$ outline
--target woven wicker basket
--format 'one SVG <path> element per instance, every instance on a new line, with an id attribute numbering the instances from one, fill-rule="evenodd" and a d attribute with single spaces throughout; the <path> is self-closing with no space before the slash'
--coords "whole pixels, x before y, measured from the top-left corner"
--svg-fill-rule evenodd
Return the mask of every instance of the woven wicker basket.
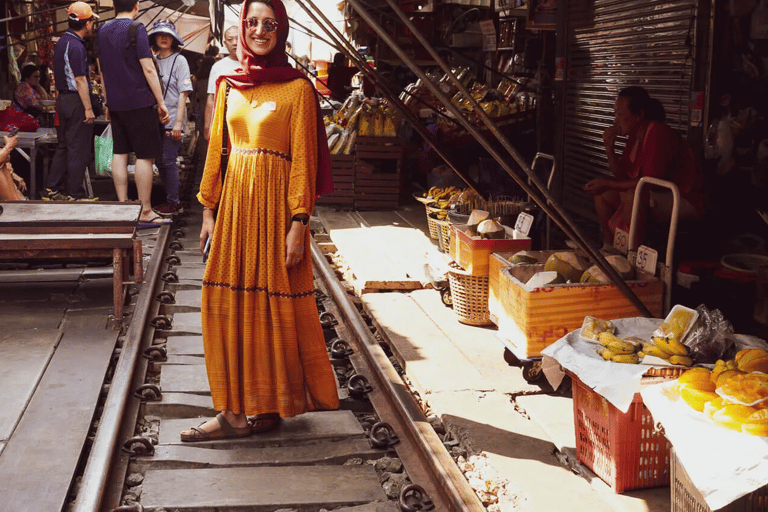
<path id="1" fill-rule="evenodd" d="M 459 322 L 469 325 L 482 326 L 492 324 L 488 307 L 489 287 L 489 276 L 474 276 L 468 273 L 454 262 L 450 262 L 451 269 L 448 273 L 453 308 L 457 315 Z"/>
<path id="2" fill-rule="evenodd" d="M 429 230 L 429 234 L 431 239 L 438 240 L 440 228 L 437 223 L 437 219 L 435 218 L 433 213 L 430 212 L 430 208 L 428 206 L 426 213 Z"/>
<path id="3" fill-rule="evenodd" d="M 443 253 L 448 253 L 450 248 L 450 222 L 446 220 L 440 220 L 436 219 L 434 221 L 438 228 L 438 250 Z"/>

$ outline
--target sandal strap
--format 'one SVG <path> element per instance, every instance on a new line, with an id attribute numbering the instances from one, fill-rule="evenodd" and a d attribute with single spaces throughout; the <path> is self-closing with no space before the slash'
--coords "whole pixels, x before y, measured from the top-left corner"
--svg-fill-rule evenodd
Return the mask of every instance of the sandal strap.
<path id="1" fill-rule="evenodd" d="M 222 412 L 216 415 L 216 419 L 221 427 L 221 431 L 227 436 L 233 436 L 239 434 L 234 428 L 227 420 L 224 416 Z"/>

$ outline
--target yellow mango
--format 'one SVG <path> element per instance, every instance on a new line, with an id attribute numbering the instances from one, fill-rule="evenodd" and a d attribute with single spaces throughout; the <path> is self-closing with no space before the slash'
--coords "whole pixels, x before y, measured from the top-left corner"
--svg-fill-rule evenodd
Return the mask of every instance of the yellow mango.
<path id="1" fill-rule="evenodd" d="M 729 369 L 720 373 L 717 378 L 716 385 L 717 387 L 721 387 L 726 381 L 735 376 L 744 374 L 740 371 L 735 369 Z"/>
<path id="2" fill-rule="evenodd" d="M 747 420 L 753 423 L 768 423 L 768 408 L 764 408 L 758 410 L 749 416 Z"/>
<path id="3" fill-rule="evenodd" d="M 687 385 L 681 389 L 681 396 L 688 405 L 699 412 L 703 411 L 706 403 L 719 397 L 716 393 L 689 388 Z"/>
<path id="4" fill-rule="evenodd" d="M 740 431 L 742 430 L 742 426 L 756 410 L 752 407 L 739 404 L 730 404 L 725 406 L 714 413 L 712 417 L 713 420 L 720 425 L 735 430 Z"/>
<path id="5" fill-rule="evenodd" d="M 684 372 L 679 378 L 679 382 L 683 383 L 687 383 L 697 381 L 704 381 L 711 382 L 711 375 L 712 373 L 709 369 L 701 367 L 695 367 L 697 368 L 692 368 Z"/>
<path id="6" fill-rule="evenodd" d="M 714 392 L 716 388 L 716 384 L 708 380 L 704 381 L 703 379 L 699 381 L 694 381 L 688 382 L 684 384 L 686 388 L 709 392 Z"/>
<path id="7" fill-rule="evenodd" d="M 768 437 L 768 423 L 753 423 L 750 422 L 742 424 L 741 431 L 748 434 L 764 437 Z"/>
<path id="8" fill-rule="evenodd" d="M 703 412 L 711 419 L 716 411 L 720 409 L 725 405 L 724 401 L 722 397 L 719 396 L 710 401 L 705 403 Z"/>

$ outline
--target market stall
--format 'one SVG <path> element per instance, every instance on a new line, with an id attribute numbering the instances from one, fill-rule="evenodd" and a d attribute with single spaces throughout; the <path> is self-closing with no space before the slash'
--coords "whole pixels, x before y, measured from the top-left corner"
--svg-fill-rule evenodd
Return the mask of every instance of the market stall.
<path id="1" fill-rule="evenodd" d="M 719 510 L 766 510 L 768 503 L 768 376 L 768 344 L 757 338 L 735 334 L 721 314 L 701 306 L 695 310 L 675 306 L 665 320 L 632 317 L 609 321 L 586 317 L 582 328 L 572 331 L 543 350 L 545 374 L 555 389 L 567 373 L 573 380 L 574 423 L 578 460 L 589 467 L 617 492 L 672 484 L 672 512 Z"/>

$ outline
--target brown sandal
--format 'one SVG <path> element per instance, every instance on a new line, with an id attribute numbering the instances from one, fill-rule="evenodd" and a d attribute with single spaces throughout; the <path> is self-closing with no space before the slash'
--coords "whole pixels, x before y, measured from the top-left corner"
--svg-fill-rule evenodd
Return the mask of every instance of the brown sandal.
<path id="1" fill-rule="evenodd" d="M 181 442 L 187 442 L 208 441 L 243 438 L 250 436 L 253 432 L 251 424 L 245 427 L 235 428 L 226 419 L 221 412 L 215 418 L 220 425 L 220 429 L 208 432 L 200 429 L 206 422 L 201 423 L 198 427 L 191 427 L 192 434 L 188 434 L 180 433 Z"/>
<path id="2" fill-rule="evenodd" d="M 252 432 L 257 434 L 271 431 L 277 429 L 281 422 L 281 418 L 278 413 L 268 413 L 259 415 L 251 419 L 250 423 L 252 427 Z"/>

